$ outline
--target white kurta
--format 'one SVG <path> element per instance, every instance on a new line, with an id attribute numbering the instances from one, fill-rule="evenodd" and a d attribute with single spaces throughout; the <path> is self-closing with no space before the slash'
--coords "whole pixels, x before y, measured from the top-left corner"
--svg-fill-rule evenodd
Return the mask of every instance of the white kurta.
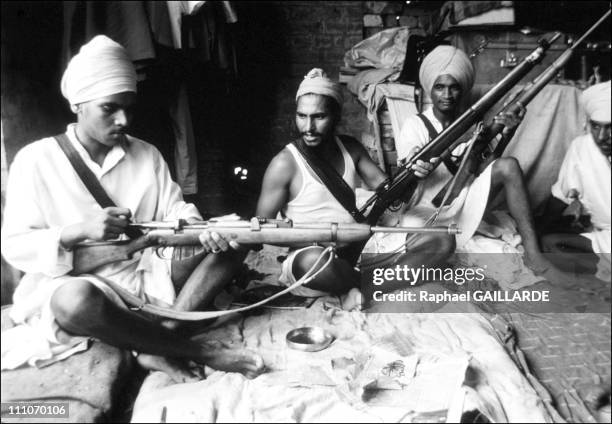
<path id="1" fill-rule="evenodd" d="M 15 292 L 11 318 L 17 323 L 37 323 L 42 328 L 40 321 L 54 319 L 44 312 L 55 289 L 73 277 L 66 276 L 72 270 L 72 253 L 60 247 L 60 235 L 64 227 L 89 220 L 101 207 L 87 190 L 54 138 L 45 138 L 25 146 L 16 156 L 10 170 L 2 232 L 2 254 L 9 263 L 25 273 Z M 133 222 L 196 218 L 202 219 L 194 205 L 184 203 L 180 189 L 172 180 L 167 166 L 158 150 L 150 144 L 129 136 L 126 142 L 111 148 L 101 167 L 94 162 L 76 138 L 73 124 L 66 129 L 69 140 L 117 206 L 131 209 Z M 138 254 L 131 260 L 107 265 L 96 271 L 96 274 L 114 281 L 133 293 L 169 304 L 176 298 L 167 263 L 158 258 L 148 249 L 142 254 Z M 57 342 L 52 328 L 45 335 L 50 342 Z"/>
<path id="2" fill-rule="evenodd" d="M 491 180 L 491 166 L 488 166 L 474 181 L 469 187 L 465 187 L 450 205 L 444 207 L 441 212 L 437 221 L 437 225 L 444 225 L 455 222 L 461 230 L 461 234 L 457 236 L 457 246 L 461 247 L 472 237 L 482 219 L 487 203 Z M 432 202 L 435 197 L 453 177 L 444 164 L 440 164 L 427 178 L 420 181 L 419 186 L 411 200 L 407 214 L 402 221 L 402 225 L 420 225 L 430 217 L 436 209 Z M 429 133 L 424 123 L 418 116 L 414 115 L 407 119 L 396 142 L 396 147 L 399 160 L 408 159 L 415 148 L 422 149 L 430 140 Z M 429 120 L 438 132 L 442 132 L 443 127 L 430 108 L 422 114 Z M 460 156 L 466 145 L 462 144 L 453 153 Z"/>
<path id="3" fill-rule="evenodd" d="M 594 252 L 607 255 L 607 261 L 610 262 L 611 242 L 611 167 L 610 162 L 604 155 L 598 147 L 590 134 L 586 134 L 573 140 L 566 154 L 559 172 L 558 179 L 551 189 L 553 196 L 568 204 L 572 202 L 567 196 L 573 188 L 579 193 L 579 199 L 590 216 L 594 228 L 592 232 L 581 234 L 591 240 Z"/>

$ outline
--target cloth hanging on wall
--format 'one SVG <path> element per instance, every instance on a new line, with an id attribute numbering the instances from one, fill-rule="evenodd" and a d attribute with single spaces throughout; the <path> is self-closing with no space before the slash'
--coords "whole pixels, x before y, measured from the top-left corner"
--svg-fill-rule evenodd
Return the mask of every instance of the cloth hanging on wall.
<path id="1" fill-rule="evenodd" d="M 231 2 L 179 1 L 158 2 L 154 1 L 68 1 L 62 3 L 64 8 L 64 31 L 62 45 L 62 58 L 65 65 L 81 46 L 95 35 L 104 34 L 126 47 L 137 69 L 150 71 L 153 66 L 163 68 L 158 74 L 163 76 L 171 73 L 173 81 L 159 78 L 159 96 L 155 93 L 144 98 L 157 97 L 166 109 L 174 136 L 174 149 L 167 161 L 174 164 L 175 178 L 185 194 L 194 194 L 198 191 L 196 143 L 190 109 L 187 84 L 191 63 L 209 63 L 220 69 L 237 72 L 236 55 L 226 23 L 237 23 L 237 16 Z M 160 45 L 175 50 L 178 54 L 164 54 L 160 49 Z M 157 145 L 168 143 L 165 139 L 149 140 Z M 159 121 L 153 119 L 146 125 L 160 125 Z M 139 80 L 145 79 L 145 73 L 141 72 Z M 157 86 L 151 85 L 153 90 L 158 91 Z M 160 150 L 169 152 L 163 145 Z"/>
<path id="2" fill-rule="evenodd" d="M 194 194 L 198 192 L 197 160 L 197 156 L 188 96 L 186 83 L 182 83 L 179 88 L 176 96 L 170 106 L 169 110 L 173 125 L 173 130 L 177 141 L 175 145 L 174 156 L 176 165 L 176 178 L 183 191 L 184 194 Z"/>
<path id="3" fill-rule="evenodd" d="M 236 75 L 237 71 L 234 46 L 231 40 L 226 24 L 236 23 L 239 19 L 231 1 L 208 2 L 204 1 L 173 1 L 163 2 L 147 1 L 146 5 L 154 40 L 160 44 L 165 46 L 183 50 L 190 59 L 199 61 L 204 63 L 211 62 L 222 69 L 231 69 Z"/>
<path id="4" fill-rule="evenodd" d="M 227 24 L 237 22 L 237 15 L 231 2 L 178 1 L 160 2 L 148 1 L 146 6 L 150 21 L 153 37 L 158 44 L 180 53 L 172 55 L 174 60 L 183 61 L 177 65 L 194 70 L 194 64 L 206 64 L 216 69 L 227 70 L 229 74 L 237 75 L 236 55 Z M 177 97 L 170 100 L 170 110 L 173 127 L 177 141 L 174 152 L 175 161 L 183 163 L 182 167 L 177 167 L 176 177 L 186 193 L 197 192 L 197 164 L 190 158 L 195 158 L 195 144 L 193 131 L 187 124 L 191 122 L 188 104 L 189 100 L 186 82 L 184 79 L 178 88 Z M 200 82 L 206 78 L 199 68 L 193 76 Z M 215 79 L 214 84 L 222 84 L 223 80 Z M 207 121 L 203 119 L 200 124 Z"/>
<path id="5" fill-rule="evenodd" d="M 64 33 L 62 46 L 64 66 L 84 43 L 96 35 L 103 34 L 124 46 L 134 62 L 154 59 L 156 55 L 153 41 L 149 27 L 149 22 L 143 2 L 133 1 L 106 1 L 102 2 L 92 1 L 67 1 L 62 2 L 64 14 Z"/>

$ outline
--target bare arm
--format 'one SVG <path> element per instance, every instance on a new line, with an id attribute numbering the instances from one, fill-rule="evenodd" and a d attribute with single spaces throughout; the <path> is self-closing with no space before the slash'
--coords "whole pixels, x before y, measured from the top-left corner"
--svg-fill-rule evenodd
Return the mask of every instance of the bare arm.
<path id="1" fill-rule="evenodd" d="M 364 147 L 357 141 L 352 140 L 345 144 L 345 146 L 351 155 L 355 164 L 358 173 L 369 189 L 374 189 L 376 188 L 387 179 L 387 175 L 376 165 L 369 155 Z"/>
<path id="2" fill-rule="evenodd" d="M 256 215 L 260 217 L 271 218 L 275 218 L 280 210 L 287 204 L 290 198 L 290 185 L 296 171 L 296 165 L 290 153 L 285 149 L 272 159 L 265 173 L 257 206 Z"/>

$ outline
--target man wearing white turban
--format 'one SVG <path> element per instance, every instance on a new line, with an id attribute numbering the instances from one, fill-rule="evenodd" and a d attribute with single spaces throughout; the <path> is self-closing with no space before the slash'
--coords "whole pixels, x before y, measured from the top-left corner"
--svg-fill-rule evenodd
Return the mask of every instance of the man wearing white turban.
<path id="1" fill-rule="evenodd" d="M 567 283 L 568 277 L 553 266 L 541 253 L 521 168 L 516 158 L 507 157 L 496 160 L 481 173 L 469 186 L 464 188 L 451 204 L 440 209 L 436 223 L 441 225 L 453 222 L 462 230 L 456 241 L 458 248 L 463 248 L 479 226 L 489 201 L 500 189 L 504 191 L 510 213 L 516 222 L 525 251 L 525 262 L 535 272 L 543 275 L 552 281 Z M 454 122 L 462 112 L 462 102 L 471 90 L 474 80 L 474 69 L 466 54 L 453 46 L 438 46 L 426 56 L 420 67 L 419 78 L 424 91 L 432 106 L 421 114 L 408 117 L 395 144 L 400 162 L 409 160 L 432 139 Z M 408 210 L 402 219 L 401 226 L 421 225 L 431 217 L 436 209 L 432 201 L 447 185 L 456 170 L 458 159 L 465 149 L 465 144 L 459 146 L 453 153 L 456 159 L 440 165 L 431 172 L 438 158 L 432 159 L 430 164 L 419 160 L 413 167 L 416 175 L 424 178 L 407 206 Z M 512 137 L 522 118 L 508 112 L 495 117 L 495 121 L 503 125 L 504 129 L 500 137 L 507 139 Z"/>
<path id="2" fill-rule="evenodd" d="M 136 74 L 127 52 L 122 46 L 105 36 L 97 36 L 81 48 L 78 54 L 71 59 L 61 79 L 61 92 L 71 105 L 76 105 L 117 93 L 128 92 L 136 92 Z"/>
<path id="3" fill-rule="evenodd" d="M 265 173 L 257 208 L 257 216 L 276 218 L 278 214 L 291 219 L 295 222 L 323 222 L 354 223 L 355 189 L 363 182 L 369 189 L 374 189 L 386 179 L 384 172 L 374 163 L 361 143 L 351 137 L 336 134 L 335 129 L 340 120 L 342 97 L 340 85 L 330 80 L 321 69 L 315 68 L 307 74 L 297 90 L 295 123 L 300 137 L 288 145 L 272 159 Z M 341 253 L 312 282 L 299 288 L 297 294 L 305 296 L 318 296 L 330 293 L 340 294 L 349 293 L 358 294 L 359 275 L 347 255 Z M 311 268 L 323 249 L 319 246 L 309 246 L 299 249 L 292 250 L 282 266 L 281 282 L 290 285 L 303 275 Z M 421 255 L 411 254 L 403 258 L 418 265 L 433 263 L 452 250 L 450 238 L 433 236 L 423 239 Z M 340 202 L 329 187 L 313 170 L 312 163 L 321 168 L 325 168 L 343 180 L 352 202 L 351 208 Z M 353 306 L 355 296 L 348 295 L 346 299 Z M 432 255 L 424 252 L 437 252 Z"/>
<path id="4" fill-rule="evenodd" d="M 592 86 L 584 91 L 581 99 L 587 118 L 588 133 L 573 140 L 568 149 L 560 169 L 558 179 L 551 189 L 552 195 L 547 206 L 547 221 L 557 221 L 564 215 L 574 222 L 557 223 L 559 233 L 553 233 L 543 236 L 542 243 L 545 250 L 554 253 L 560 264 L 567 264 L 572 267 L 584 266 L 585 270 L 595 273 L 598 278 L 610 281 L 611 222 L 611 81 Z M 590 216 L 590 224 L 584 221 L 581 216 Z"/>
<path id="5" fill-rule="evenodd" d="M 472 64 L 467 56 L 463 51 L 452 46 L 443 45 L 437 47 L 429 54 L 424 59 L 421 65 L 419 73 L 419 79 L 425 96 L 430 98 L 431 91 L 437 78 L 442 75 L 449 75 L 454 79 L 461 89 L 463 93 L 468 93 L 472 88 L 474 81 L 474 69 Z"/>
<path id="6" fill-rule="evenodd" d="M 233 270 L 244 256 L 216 233 L 204 233 L 200 238 L 206 252 L 193 259 L 197 264 L 192 274 L 178 275 L 168 262 L 159 258 L 148 249 L 128 260 L 116 262 L 96 269 L 94 275 L 71 276 L 73 261 L 72 247 L 85 240 L 99 241 L 123 238 L 130 221 L 140 222 L 182 219 L 199 221 L 201 217 L 195 206 L 184 202 L 178 185 L 172 180 L 167 166 L 156 147 L 127 134 L 136 97 L 136 74 L 125 48 L 104 36 L 97 36 L 84 46 L 69 64 L 62 79 L 61 88 L 77 118 L 77 123 L 68 125 L 65 139 L 117 206 L 103 208 L 89 192 L 55 139 L 51 137 L 29 144 L 16 154 L 9 176 L 2 234 L 2 253 L 8 262 L 26 273 L 15 291 L 11 319 L 37 337 L 37 343 L 6 345 L 3 332 L 2 366 L 8 368 L 49 359 L 92 337 L 117 347 L 138 351 L 137 361 L 145 368 L 166 371 L 176 382 L 200 379 L 197 368 L 189 367 L 187 362 L 192 361 L 223 370 L 241 372 L 252 378 L 263 370 L 262 358 L 253 352 L 214 348 L 195 342 L 177 333 L 174 323 L 158 324 L 128 309 L 121 299 L 103 280 L 110 280 L 151 303 L 180 310 L 192 310 L 205 306 L 233 275 Z"/>

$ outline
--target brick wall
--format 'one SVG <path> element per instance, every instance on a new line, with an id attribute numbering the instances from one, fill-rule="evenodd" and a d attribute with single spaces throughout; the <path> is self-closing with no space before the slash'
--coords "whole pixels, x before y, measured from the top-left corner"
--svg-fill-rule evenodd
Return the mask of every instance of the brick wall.
<path id="1" fill-rule="evenodd" d="M 363 28 L 364 37 L 366 38 L 384 29 L 400 26 L 405 26 L 411 29 L 422 29 L 426 31 L 430 30 L 433 24 L 433 11 L 437 10 L 443 2 L 438 1 L 422 2 L 396 2 L 374 1 L 366 1 L 364 4 Z"/>
<path id="2" fill-rule="evenodd" d="M 307 2 L 271 2 L 280 8 L 280 18 L 285 21 L 287 30 L 285 40 L 285 44 L 288 55 L 283 59 L 291 64 L 290 71 L 295 76 L 301 76 L 314 65 L 319 65 L 328 69 L 333 73 L 337 74 L 344 52 L 362 39 L 362 28 L 360 16 L 363 12 L 362 2 L 340 1 Z"/>
<path id="3" fill-rule="evenodd" d="M 250 171 L 247 183 L 237 185 L 238 199 L 244 209 L 254 208 L 262 177 L 271 158 L 296 136 L 294 120 L 295 106 L 295 93 L 304 75 L 314 67 L 321 67 L 333 78 L 337 80 L 345 51 L 363 39 L 363 24 L 364 2 L 346 1 L 267 1 L 263 2 L 237 2 L 239 16 L 242 20 L 237 36 L 241 43 L 239 53 L 241 77 L 239 90 L 242 94 L 240 109 L 241 131 L 240 156 L 225 157 L 229 167 L 240 161 L 245 162 Z M 343 107 L 343 118 L 339 131 L 360 138 L 368 124 L 364 109 L 345 88 L 345 103 Z"/>

